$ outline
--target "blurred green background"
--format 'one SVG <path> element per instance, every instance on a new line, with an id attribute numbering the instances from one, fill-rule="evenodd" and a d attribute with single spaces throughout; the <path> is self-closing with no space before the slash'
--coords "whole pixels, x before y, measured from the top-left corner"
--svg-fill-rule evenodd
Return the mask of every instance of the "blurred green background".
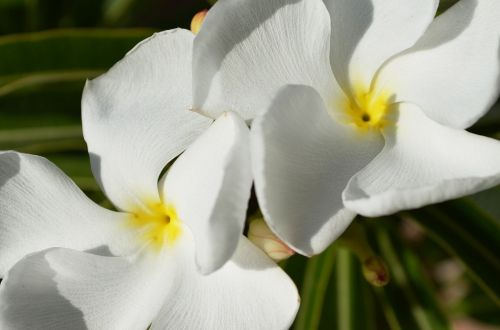
<path id="1" fill-rule="evenodd" d="M 294 329 L 471 329 L 500 329 L 500 188 L 498 187 L 471 197 L 381 219 L 358 219 L 349 234 L 322 254 L 311 259 L 295 256 L 281 264 L 301 289 L 302 305 Z M 178 27 L 188 28 L 193 14 L 210 6 L 208 1 L 197 0 L 0 0 L 0 150 L 10 149 L 43 155 L 57 164 L 93 199 L 102 205 L 109 206 L 92 176 L 82 135 L 80 115 L 80 97 L 85 80 L 103 73 L 124 55 L 135 44 L 155 31 Z M 363 277 L 359 254 L 353 253 L 352 243 L 366 245 L 370 253 L 381 256 L 389 267 L 390 283 L 382 288 L 372 286 Z M 500 139 L 500 104 L 496 103 L 492 111 L 470 130 L 476 133 Z M 441 1 L 440 12 L 456 1 Z"/>

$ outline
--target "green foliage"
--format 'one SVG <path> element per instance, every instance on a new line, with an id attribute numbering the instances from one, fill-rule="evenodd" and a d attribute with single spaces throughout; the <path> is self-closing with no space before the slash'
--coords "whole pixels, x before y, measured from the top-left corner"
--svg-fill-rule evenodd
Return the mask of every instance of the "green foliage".
<path id="1" fill-rule="evenodd" d="M 500 249 L 500 223 L 472 203 L 466 200 L 459 200 L 441 204 L 437 206 L 431 206 L 411 213 L 435 241 L 451 254 L 456 255 L 469 272 L 473 280 L 500 306 L 500 259 L 497 254 Z"/>
<path id="2" fill-rule="evenodd" d="M 435 330 L 444 330 L 450 328 L 448 322 L 441 309 L 436 299 L 434 292 L 425 275 L 422 271 L 422 266 L 416 255 L 401 242 L 393 232 L 393 228 L 380 225 L 374 231 L 378 249 L 389 265 L 392 271 L 392 281 L 385 287 L 376 291 L 384 303 L 384 311 L 388 321 L 392 329 L 412 329 Z"/>
<path id="3" fill-rule="evenodd" d="M 100 201 L 105 198 L 98 191 L 97 186 L 91 174 L 81 127 L 80 103 L 82 90 L 86 79 L 92 78 L 108 69 L 139 41 L 152 34 L 152 30 L 138 29 L 98 30 L 76 30 L 68 29 L 31 33 L 19 34 L 0 37 L 0 148 L 42 155 L 52 160 L 76 180 L 83 189 Z"/>
<path id="4" fill-rule="evenodd" d="M 18 90 L 37 85 L 55 82 L 68 82 L 79 81 L 96 76 L 101 73 L 122 57 L 137 42 L 152 34 L 152 30 L 60 30 L 5 36 L 0 38 L 0 96 L 5 96 Z"/>
<path id="5" fill-rule="evenodd" d="M 328 284 L 332 275 L 333 266 L 335 257 L 335 246 L 333 246 L 320 255 L 312 258 L 306 263 L 304 278 L 302 282 L 301 297 L 302 301 L 301 308 L 298 315 L 295 327 L 295 329 L 299 330 L 314 329 L 318 327 L 320 322 L 323 307 Z"/>

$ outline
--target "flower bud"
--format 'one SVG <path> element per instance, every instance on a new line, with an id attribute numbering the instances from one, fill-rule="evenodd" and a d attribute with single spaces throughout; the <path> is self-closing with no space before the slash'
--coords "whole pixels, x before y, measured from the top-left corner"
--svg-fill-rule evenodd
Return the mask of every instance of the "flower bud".
<path id="1" fill-rule="evenodd" d="M 339 239 L 339 243 L 353 252 L 358 258 L 362 267 L 362 272 L 367 282 L 376 287 L 382 287 L 389 283 L 390 279 L 389 271 L 385 261 L 375 253 L 368 241 L 364 227 L 359 224 L 361 223 L 354 221 Z"/>
<path id="2" fill-rule="evenodd" d="M 209 11 L 205 9 L 197 13 L 192 19 L 190 27 L 191 31 L 195 34 L 197 34 L 200 30 L 203 22 L 208 12 Z"/>
<path id="3" fill-rule="evenodd" d="M 277 237 L 270 229 L 262 218 L 256 218 L 251 220 L 249 226 L 248 237 L 250 241 L 262 250 L 272 259 L 277 262 L 284 260 L 292 256 L 295 252 Z"/>
<path id="4" fill-rule="evenodd" d="M 362 262 L 362 271 L 365 279 L 372 285 L 376 287 L 380 287 L 384 286 L 389 283 L 390 277 L 389 272 L 384 260 L 380 257 L 375 255 L 371 255 Z"/>

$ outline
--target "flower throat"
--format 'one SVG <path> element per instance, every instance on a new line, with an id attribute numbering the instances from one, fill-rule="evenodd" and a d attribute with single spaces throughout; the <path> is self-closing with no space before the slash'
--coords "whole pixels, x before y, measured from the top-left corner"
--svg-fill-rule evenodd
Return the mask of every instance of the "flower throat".
<path id="1" fill-rule="evenodd" d="M 359 129 L 364 131 L 374 129 L 382 129 L 390 122 L 387 115 L 388 115 L 390 104 L 391 93 L 386 91 L 382 91 L 375 93 L 366 89 L 359 85 L 354 85 L 353 90 L 352 97 L 348 99 L 343 107 L 345 113 L 349 124 L 353 124 Z"/>
<path id="2" fill-rule="evenodd" d="M 148 209 L 134 212 L 130 222 L 130 225 L 140 231 L 140 239 L 160 251 L 165 246 L 172 246 L 178 239 L 182 232 L 182 227 L 175 208 L 171 205 L 165 205 L 162 203 L 150 204 L 148 205 Z"/>

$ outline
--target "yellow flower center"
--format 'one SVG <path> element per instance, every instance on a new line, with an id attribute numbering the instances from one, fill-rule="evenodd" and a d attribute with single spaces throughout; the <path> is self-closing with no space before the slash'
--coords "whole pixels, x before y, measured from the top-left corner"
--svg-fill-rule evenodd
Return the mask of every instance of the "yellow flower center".
<path id="1" fill-rule="evenodd" d="M 141 233 L 139 238 L 159 251 L 165 246 L 173 246 L 182 233 L 182 223 L 179 219 L 176 211 L 174 205 L 166 205 L 162 203 L 149 203 L 147 210 L 141 209 L 133 213 L 129 224 Z"/>
<path id="2" fill-rule="evenodd" d="M 353 97 L 347 99 L 343 107 L 346 115 L 347 123 L 352 124 L 364 131 L 372 129 L 381 129 L 390 123 L 388 116 L 392 94 L 386 91 L 382 91 L 375 93 L 359 85 L 353 87 Z"/>

